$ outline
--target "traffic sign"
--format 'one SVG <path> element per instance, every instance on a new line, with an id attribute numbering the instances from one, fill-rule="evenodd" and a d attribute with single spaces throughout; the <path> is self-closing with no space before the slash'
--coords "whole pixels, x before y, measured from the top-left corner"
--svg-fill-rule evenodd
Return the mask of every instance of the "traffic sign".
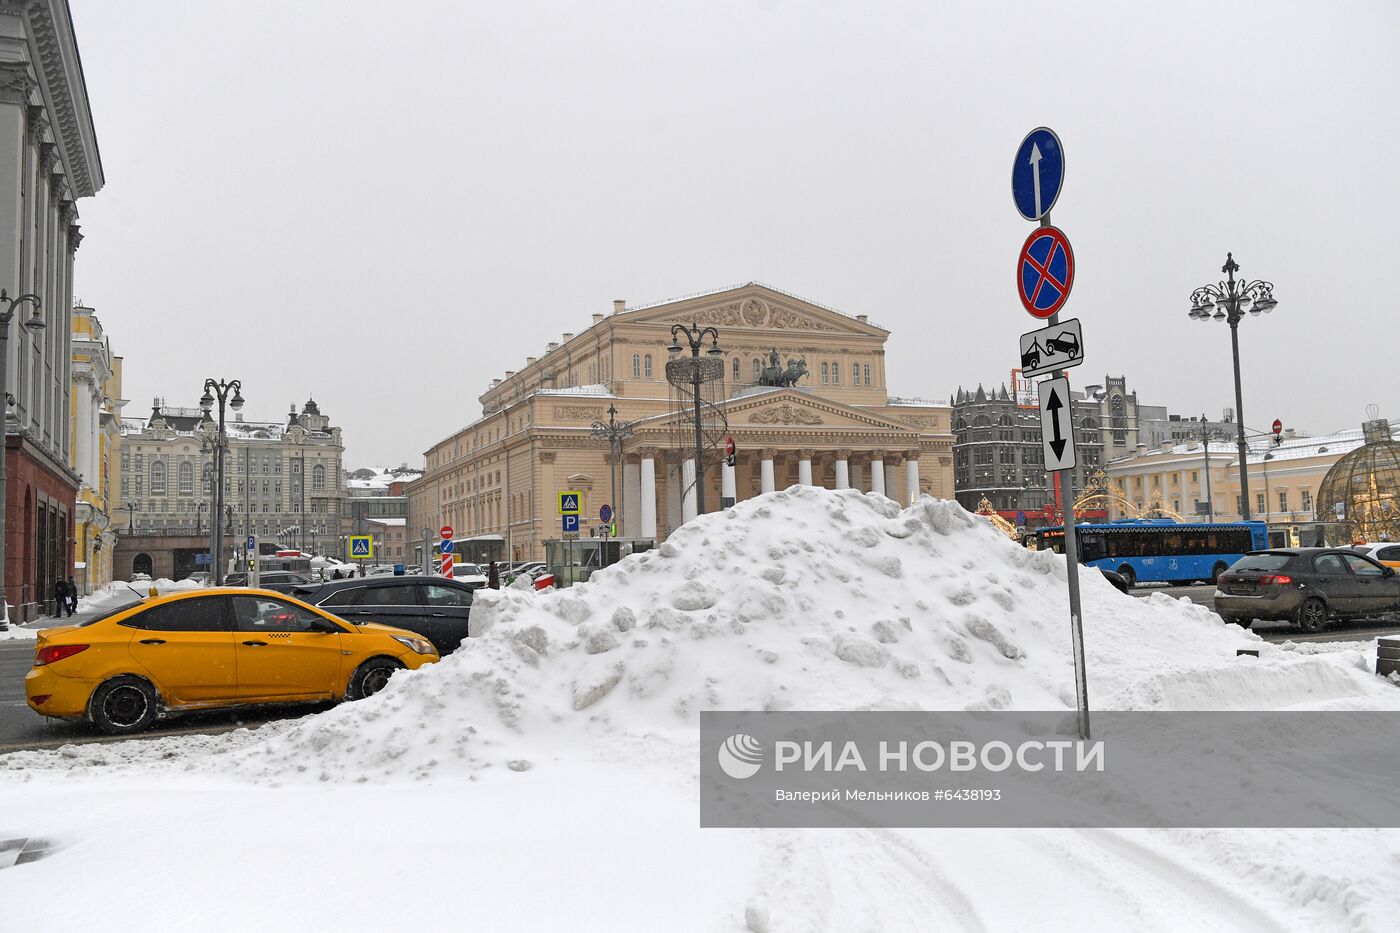
<path id="1" fill-rule="evenodd" d="M 1022 376 L 1029 378 L 1080 365 L 1084 357 L 1081 325 L 1077 318 L 1020 335 L 1020 353 Z"/>
<path id="2" fill-rule="evenodd" d="M 440 546 L 440 553 L 445 554 L 451 554 L 455 551 L 453 539 L 448 538 L 443 540 Z"/>
<path id="3" fill-rule="evenodd" d="M 1015 517 L 1015 525 L 1018 526 L 1025 526 L 1027 518 L 1025 512 L 1019 509 Z"/>
<path id="4" fill-rule="evenodd" d="M 1024 243 L 1017 260 L 1017 275 L 1019 294 L 1024 307 L 1034 318 L 1047 319 L 1059 311 L 1067 299 L 1073 283 L 1074 273 L 1074 257 L 1069 243 L 1062 231 L 1052 226 L 1043 226 L 1033 231 Z"/>
<path id="5" fill-rule="evenodd" d="M 1275 419 L 1272 424 L 1272 431 L 1276 437 L 1281 433 L 1283 426 L 1281 420 Z"/>
<path id="6" fill-rule="evenodd" d="M 1075 468 L 1076 458 L 1072 427 L 1071 403 L 1068 378 L 1060 377 L 1041 382 L 1038 387 L 1041 418 L 1044 459 L 1046 472 L 1052 472 Z"/>
<path id="7" fill-rule="evenodd" d="M 565 533 L 578 533 L 580 526 L 580 521 L 578 513 L 568 513 L 562 515 L 562 531 Z"/>
<path id="8" fill-rule="evenodd" d="M 349 537 L 350 549 L 350 556 L 353 558 L 372 558 L 373 542 L 372 537 L 367 535 L 355 535 Z"/>
<path id="9" fill-rule="evenodd" d="M 447 540 L 452 539 L 454 535 L 453 527 L 444 525 L 439 532 L 442 539 Z"/>
<path id="10" fill-rule="evenodd" d="M 732 436 L 726 437 L 725 454 L 725 464 L 731 468 L 736 465 L 736 445 Z"/>
<path id="11" fill-rule="evenodd" d="M 601 522 L 606 523 L 610 523 L 613 512 L 611 505 L 605 504 L 600 507 L 599 513 Z"/>
<path id="12" fill-rule="evenodd" d="M 1031 131 L 1018 148 L 1013 165 L 1012 186 L 1013 198 L 1019 213 L 1027 220 L 1038 221 L 1052 210 L 1062 186 L 1065 170 L 1064 154 L 1058 136 L 1050 129 L 1043 127 Z"/>
<path id="13" fill-rule="evenodd" d="M 250 535 L 247 539 L 246 551 L 251 552 L 256 551 L 256 540 L 255 536 Z"/>
<path id="14" fill-rule="evenodd" d="M 581 495 L 578 491 L 566 490 L 558 493 L 559 501 L 559 515 L 565 515 L 572 514 L 577 515 L 580 510 Z"/>

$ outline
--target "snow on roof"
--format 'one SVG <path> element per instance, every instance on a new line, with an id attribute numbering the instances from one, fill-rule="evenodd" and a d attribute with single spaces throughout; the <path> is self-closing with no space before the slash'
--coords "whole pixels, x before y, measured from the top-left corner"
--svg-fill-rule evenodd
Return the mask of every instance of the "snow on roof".
<path id="1" fill-rule="evenodd" d="M 1284 440 L 1281 444 L 1274 445 L 1268 437 L 1246 438 L 1249 445 L 1248 463 L 1253 464 L 1311 457 L 1340 455 L 1362 447 L 1365 441 L 1360 428 L 1342 430 L 1325 436 L 1296 437 Z M 1198 441 L 1177 444 L 1166 450 L 1149 448 L 1141 452 L 1111 460 L 1109 464 L 1129 466 L 1134 460 L 1163 455 L 1193 457 L 1204 457 L 1205 451 Z M 1210 454 L 1225 456 L 1231 464 L 1238 462 L 1238 447 L 1234 441 L 1213 441 L 1208 445 Z M 1400 425 L 1392 430 L 1392 439 L 1400 439 Z"/>
<path id="2" fill-rule="evenodd" d="M 394 527 L 401 527 L 406 525 L 406 518 L 402 517 L 389 517 L 387 518 L 371 518 L 366 520 L 371 523 Z"/>
<path id="3" fill-rule="evenodd" d="M 897 397 L 891 396 L 887 398 L 887 405 L 892 406 L 929 407 L 930 406 L 946 406 L 948 403 L 941 401 L 931 400 L 915 397 Z"/>
<path id="4" fill-rule="evenodd" d="M 580 396 L 614 398 L 614 394 L 610 391 L 606 385 L 598 384 L 560 388 L 543 388 L 536 390 L 535 395 Z"/>

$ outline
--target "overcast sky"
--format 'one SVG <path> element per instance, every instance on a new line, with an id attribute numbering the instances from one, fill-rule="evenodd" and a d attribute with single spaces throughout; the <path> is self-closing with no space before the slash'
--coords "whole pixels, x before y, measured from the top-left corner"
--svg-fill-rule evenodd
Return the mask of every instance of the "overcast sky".
<path id="1" fill-rule="evenodd" d="M 958 385 L 1001 384 L 1016 361 L 1018 334 L 1036 325 L 1017 300 L 1014 259 L 1031 226 L 1012 207 L 1009 172 L 1017 144 L 1036 125 L 1050 125 L 1062 138 L 1069 171 L 1053 220 L 1073 243 L 1078 273 L 1065 313 L 1083 320 L 1087 358 L 1076 385 L 1123 373 L 1141 401 L 1214 417 L 1233 402 L 1228 326 L 1188 319 L 1190 289 L 1215 280 L 1230 249 L 1247 277 L 1273 280 L 1278 309 L 1241 325 L 1246 424 L 1263 429 L 1274 419 L 1315 434 L 1359 424 L 1367 402 L 1400 419 L 1400 365 L 1391 275 L 1400 254 L 1400 5 L 1392 2 L 1220 4 L 837 2 L 528 2 L 71 0 L 107 185 L 82 203 L 76 294 L 97 311 L 125 365 L 126 414 L 145 417 L 153 396 L 192 406 L 207 375 L 242 379 L 250 417 L 279 418 L 310 395 L 345 433 L 347 465 L 421 463 L 425 448 L 480 415 L 477 397 L 490 381 L 623 298 L 633 305 L 755 279 L 888 327 L 891 392 L 945 400 Z"/>

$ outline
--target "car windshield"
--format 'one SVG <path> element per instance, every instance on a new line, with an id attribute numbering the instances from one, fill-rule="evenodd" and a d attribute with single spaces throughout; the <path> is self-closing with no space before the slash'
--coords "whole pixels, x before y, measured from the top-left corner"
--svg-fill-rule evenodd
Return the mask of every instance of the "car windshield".
<path id="1" fill-rule="evenodd" d="M 1284 567 L 1289 561 L 1292 555 L 1270 553 L 1248 554 L 1233 565 L 1229 570 L 1234 571 L 1249 570 L 1262 571 L 1276 571 Z"/>

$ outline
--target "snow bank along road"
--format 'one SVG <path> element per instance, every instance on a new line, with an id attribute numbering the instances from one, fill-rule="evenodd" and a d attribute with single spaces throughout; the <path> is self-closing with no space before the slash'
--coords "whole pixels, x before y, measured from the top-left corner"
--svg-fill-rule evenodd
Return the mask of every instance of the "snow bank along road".
<path id="1" fill-rule="evenodd" d="M 1372 830 L 1171 831 L 699 830 L 696 777 L 700 710 L 1072 709 L 1074 692 L 1062 556 L 1025 551 L 953 503 L 924 499 L 907 509 L 875 495 L 794 486 L 691 521 L 654 552 L 634 556 L 566 592 L 483 592 L 473 613 L 474 638 L 439 664 L 397 676 L 374 698 L 257 730 L 0 754 L 0 838 L 45 838 L 56 849 L 47 859 L 0 870 L 0 903 L 15 928 L 199 929 L 538 929 L 807 931 L 845 929 L 1391 930 L 1400 911 L 1400 832 Z M 1400 710 L 1400 688 L 1369 673 L 1366 644 L 1275 645 L 1162 592 L 1131 599 L 1085 574 L 1083 626 L 1096 708 Z M 308 898 L 303 884 L 268 884 L 232 905 L 211 895 L 208 880 L 271 864 L 280 876 L 321 877 L 330 865 L 341 897 Z M 73 877 L 83 877 L 84 897 L 71 897 Z"/>

